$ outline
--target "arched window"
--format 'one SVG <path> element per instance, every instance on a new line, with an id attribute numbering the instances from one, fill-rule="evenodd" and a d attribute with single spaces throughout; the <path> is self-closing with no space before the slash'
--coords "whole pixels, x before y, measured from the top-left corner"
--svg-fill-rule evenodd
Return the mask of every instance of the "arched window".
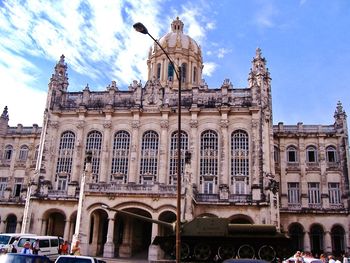
<path id="1" fill-rule="evenodd" d="M 11 145 L 7 145 L 5 148 L 4 157 L 5 161 L 10 161 L 12 157 L 13 151 L 13 147 Z"/>
<path id="2" fill-rule="evenodd" d="M 141 151 L 140 177 L 140 183 L 147 184 L 152 184 L 157 180 L 158 161 L 159 135 L 154 131 L 148 131 L 143 134 L 142 140 Z"/>
<path id="3" fill-rule="evenodd" d="M 328 163 L 333 163 L 337 162 L 337 157 L 336 148 L 333 146 L 328 146 L 326 149 L 326 158 Z"/>
<path id="4" fill-rule="evenodd" d="M 212 130 L 208 130 L 203 132 L 201 136 L 200 151 L 200 184 L 202 185 L 202 189 L 203 193 L 208 194 L 213 194 L 215 189 L 214 187 L 217 183 L 218 167 L 218 136 L 216 132 Z"/>
<path id="5" fill-rule="evenodd" d="M 17 217 L 14 215 L 12 214 L 8 216 L 6 220 L 6 229 L 5 233 L 16 233 Z"/>
<path id="6" fill-rule="evenodd" d="M 317 152 L 316 147 L 312 146 L 308 146 L 306 149 L 306 161 L 309 163 L 316 163 L 318 161 L 317 158 Z"/>
<path id="7" fill-rule="evenodd" d="M 331 230 L 332 244 L 332 252 L 334 256 L 341 256 L 345 251 L 345 231 L 343 227 L 339 225 L 335 225 L 337 226 L 333 226 Z"/>
<path id="8" fill-rule="evenodd" d="M 174 75 L 174 69 L 171 63 L 169 61 L 168 68 L 168 80 L 171 80 L 172 82 Z"/>
<path id="9" fill-rule="evenodd" d="M 233 194 L 247 194 L 247 188 L 249 172 L 249 144 L 248 135 L 245 131 L 241 130 L 237 130 L 232 133 L 231 138 L 231 184 L 233 187 Z"/>
<path id="10" fill-rule="evenodd" d="M 19 156 L 19 161 L 23 162 L 27 160 L 28 156 L 28 152 L 29 150 L 28 146 L 24 145 L 20 147 Z"/>
<path id="11" fill-rule="evenodd" d="M 111 176 L 110 180 L 115 181 L 119 183 L 127 183 L 128 167 L 129 163 L 130 143 L 130 135 L 128 132 L 124 131 L 119 131 L 115 133 L 113 147 L 112 165 L 111 170 Z"/>
<path id="12" fill-rule="evenodd" d="M 161 65 L 159 62 L 157 65 L 157 75 L 156 75 L 158 80 L 160 80 L 161 76 Z"/>
<path id="13" fill-rule="evenodd" d="M 291 224 L 288 230 L 288 234 L 291 239 L 292 252 L 293 251 L 302 251 L 304 248 L 304 233 L 303 228 L 300 224 L 296 223 L 292 223 L 294 224 Z"/>
<path id="14" fill-rule="evenodd" d="M 294 163 L 298 162 L 297 155 L 297 151 L 296 147 L 292 146 L 289 146 L 287 149 L 287 162 L 290 163 Z"/>
<path id="15" fill-rule="evenodd" d="M 35 161 L 36 162 L 38 158 L 39 154 L 39 146 L 38 144 L 35 148 L 34 162 Z"/>
<path id="16" fill-rule="evenodd" d="M 86 152 L 90 151 L 92 154 L 92 160 L 91 158 L 93 180 L 96 182 L 98 181 L 100 168 L 100 159 L 102 143 L 102 134 L 98 131 L 91 131 L 87 136 L 86 146 L 85 150 Z"/>
<path id="17" fill-rule="evenodd" d="M 193 72 L 193 83 L 196 83 L 197 81 L 197 69 L 198 68 L 194 67 Z"/>
<path id="18" fill-rule="evenodd" d="M 65 131 L 67 132 L 62 133 L 60 140 L 59 147 L 57 163 L 56 170 L 56 180 L 58 183 L 58 190 L 66 190 L 67 184 L 69 182 L 72 169 L 73 157 L 75 145 L 75 135 L 74 133 L 70 131 Z"/>
<path id="19" fill-rule="evenodd" d="M 176 177 L 177 179 L 177 157 L 178 151 L 177 153 L 178 145 L 178 140 L 177 142 L 178 134 L 176 130 L 175 132 L 173 132 L 171 136 L 170 151 L 170 156 L 169 177 L 169 183 L 175 185 L 177 182 Z M 181 176 L 185 175 L 184 174 L 185 162 L 185 154 L 188 149 L 188 134 L 183 131 L 181 131 L 180 141 L 181 153 Z"/>
<path id="20" fill-rule="evenodd" d="M 186 82 L 187 65 L 186 63 L 183 63 L 181 67 L 181 78 L 183 83 Z"/>
<path id="21" fill-rule="evenodd" d="M 319 255 L 324 252 L 323 243 L 324 245 L 324 233 L 323 228 L 319 225 L 313 225 L 310 230 L 310 237 L 311 251 L 313 255 Z"/>

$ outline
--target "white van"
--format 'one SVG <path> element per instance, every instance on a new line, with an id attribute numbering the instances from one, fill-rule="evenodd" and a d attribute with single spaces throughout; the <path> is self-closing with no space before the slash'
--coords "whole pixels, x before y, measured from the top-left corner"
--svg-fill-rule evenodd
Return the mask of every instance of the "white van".
<path id="1" fill-rule="evenodd" d="M 31 236 L 35 236 L 35 234 L 29 234 L 11 233 L 3 233 L 1 234 L 0 235 L 0 254 L 9 253 L 7 252 L 12 252 L 13 245 L 12 247 L 12 245 L 15 240 L 16 239 L 22 237 Z M 16 249 L 18 248 L 16 247 L 15 247 Z"/>
<path id="2" fill-rule="evenodd" d="M 51 261 L 55 261 L 56 259 L 59 255 L 59 250 L 60 246 L 63 242 L 63 238 L 55 236 L 28 236 L 26 237 L 22 237 L 20 238 L 17 246 L 18 246 L 18 251 L 20 252 L 23 248 L 24 242 L 29 241 L 32 245 L 35 240 L 39 240 L 39 250 L 38 254 L 47 256 Z"/>

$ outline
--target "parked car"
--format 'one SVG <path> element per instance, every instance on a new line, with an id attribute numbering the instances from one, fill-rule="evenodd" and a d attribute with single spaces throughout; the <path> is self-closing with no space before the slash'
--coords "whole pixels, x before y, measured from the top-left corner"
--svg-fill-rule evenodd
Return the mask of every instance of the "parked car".
<path id="1" fill-rule="evenodd" d="M 13 247 L 12 245 L 16 238 L 24 237 L 29 236 L 35 236 L 35 234 L 29 234 L 11 233 L 2 233 L 4 234 L 0 234 L 0 254 L 11 252 Z M 16 248 L 17 250 L 17 247 Z"/>
<path id="2" fill-rule="evenodd" d="M 28 254 L 12 253 L 8 253 L 6 254 L 0 255 L 0 262 L 3 263 L 46 263 L 50 263 L 50 262 L 49 258 L 45 256 Z"/>
<path id="3" fill-rule="evenodd" d="M 224 263 L 269 263 L 268 261 L 257 259 L 227 259 L 222 262 Z"/>
<path id="4" fill-rule="evenodd" d="M 87 256 L 83 256 L 65 255 L 61 255 L 56 259 L 55 263 L 102 263 L 101 261 L 94 257 Z"/>
<path id="5" fill-rule="evenodd" d="M 25 237 L 21 237 L 18 242 L 18 250 L 22 249 L 25 242 L 29 241 L 32 245 L 35 240 L 39 240 L 39 247 L 40 249 L 38 253 L 40 255 L 44 255 L 48 257 L 51 261 L 55 261 L 56 259 L 59 255 L 59 250 L 60 246 L 63 242 L 63 238 L 55 236 L 27 236 Z"/>

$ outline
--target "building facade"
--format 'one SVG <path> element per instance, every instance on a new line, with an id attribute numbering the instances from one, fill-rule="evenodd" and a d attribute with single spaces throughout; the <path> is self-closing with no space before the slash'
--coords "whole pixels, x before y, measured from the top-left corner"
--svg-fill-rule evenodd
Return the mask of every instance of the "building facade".
<path id="1" fill-rule="evenodd" d="M 148 53 L 148 82 L 144 85 L 135 81 L 125 90 L 120 90 L 114 81 L 103 91 L 93 91 L 87 86 L 80 92 L 69 92 L 68 68 L 63 55 L 55 66 L 48 86 L 47 101 L 42 127 L 8 126 L 10 109 L 4 108 L 0 121 L 0 232 L 27 232 L 45 235 L 58 235 L 71 242 L 78 224 L 83 254 L 111 257 L 130 257 L 145 252 L 150 259 L 164 258 L 163 250 L 151 243 L 156 236 L 165 234 L 167 230 L 160 225 L 142 222 L 124 216 L 115 211 L 105 209 L 102 205 L 135 213 L 149 218 L 172 222 L 176 221 L 176 207 L 178 100 L 178 79 L 164 52 L 155 44 Z M 202 77 L 203 62 L 200 46 L 191 38 L 183 33 L 184 24 L 177 18 L 171 23 L 171 31 L 158 41 L 181 69 L 181 139 L 182 221 L 202 216 L 225 217 L 234 223 L 272 224 L 291 237 L 293 248 L 315 253 L 344 253 L 350 250 L 349 181 L 349 147 L 346 115 L 339 101 L 334 114 L 334 125 L 295 125 L 273 124 L 271 77 L 260 49 L 256 49 L 246 88 L 235 88 L 227 78 L 218 89 L 209 89 Z M 81 205 L 78 201 L 82 177 L 86 179 Z M 92 153 L 91 166 L 86 165 L 87 151 Z"/>

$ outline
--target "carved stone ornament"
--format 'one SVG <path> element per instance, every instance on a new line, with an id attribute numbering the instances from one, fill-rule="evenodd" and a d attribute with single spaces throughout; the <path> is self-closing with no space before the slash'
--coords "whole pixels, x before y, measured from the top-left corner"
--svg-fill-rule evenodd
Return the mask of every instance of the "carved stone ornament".
<path id="1" fill-rule="evenodd" d="M 190 120 L 190 127 L 193 128 L 197 128 L 198 126 L 198 120 Z"/>
<path id="2" fill-rule="evenodd" d="M 160 124 L 161 128 L 168 128 L 169 126 L 169 121 L 167 120 L 161 120 Z"/>
<path id="3" fill-rule="evenodd" d="M 221 120 L 220 122 L 220 126 L 223 128 L 227 128 L 228 126 L 229 121 L 227 120 Z"/>
<path id="4" fill-rule="evenodd" d="M 140 127 L 140 121 L 136 120 L 133 120 L 131 123 L 132 128 L 135 128 L 136 129 Z"/>
<path id="5" fill-rule="evenodd" d="M 50 127 L 55 128 L 53 129 L 57 129 L 59 125 L 60 124 L 56 121 L 50 121 L 49 123 Z"/>
<path id="6" fill-rule="evenodd" d="M 109 129 L 111 128 L 112 124 L 112 122 L 110 121 L 105 121 L 103 125 L 104 128 Z"/>
<path id="7" fill-rule="evenodd" d="M 78 129 L 82 129 L 85 125 L 85 121 L 81 120 L 79 121 L 78 122 L 76 126 Z"/>

